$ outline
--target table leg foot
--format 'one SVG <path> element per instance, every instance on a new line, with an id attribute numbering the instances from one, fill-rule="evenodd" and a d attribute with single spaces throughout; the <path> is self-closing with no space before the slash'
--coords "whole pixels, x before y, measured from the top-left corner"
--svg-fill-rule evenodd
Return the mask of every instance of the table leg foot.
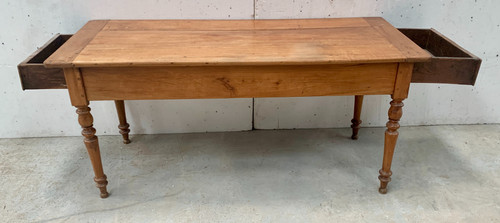
<path id="1" fill-rule="evenodd" d="M 379 193 L 382 194 L 386 194 L 387 192 L 387 188 L 379 188 Z"/>
<path id="2" fill-rule="evenodd" d="M 129 132 L 130 132 L 129 128 L 129 124 L 125 124 L 127 125 L 120 125 L 117 127 L 121 130 L 119 131 L 123 138 L 123 143 L 125 144 L 129 144 L 131 142 L 129 138 Z"/>
<path id="3" fill-rule="evenodd" d="M 107 178 L 103 171 L 102 163 L 100 153 L 99 145 L 97 136 L 95 135 L 96 131 L 93 127 L 93 118 L 90 112 L 91 109 L 87 106 L 77 106 L 76 112 L 78 115 L 78 121 L 82 128 L 82 134 L 84 137 L 84 142 L 88 152 L 95 175 L 94 181 L 96 182 L 96 185 L 99 189 L 101 198 L 105 198 L 109 196 L 109 194 L 106 189 L 108 183 Z"/>
<path id="4" fill-rule="evenodd" d="M 385 133 L 384 152 L 382 169 L 379 172 L 379 176 L 380 184 L 379 193 L 383 194 L 387 193 L 387 186 L 391 179 L 392 172 L 391 171 L 391 166 L 394 152 L 397 140 L 399 134 L 397 130 L 400 126 L 399 121 L 402 116 L 402 109 L 403 105 L 402 99 L 393 99 L 390 103 L 391 106 L 388 113 L 389 117 L 389 120 L 386 125 L 387 129 Z"/>
<path id="5" fill-rule="evenodd" d="M 388 173 L 383 171 L 382 168 L 379 172 L 380 174 L 378 178 L 379 178 L 380 182 L 379 193 L 384 194 L 388 193 L 387 192 L 387 186 L 391 179 L 392 172 L 389 171 Z"/>
<path id="6" fill-rule="evenodd" d="M 104 176 L 100 178 L 95 177 L 94 180 L 96 184 L 100 191 L 100 197 L 103 198 L 107 198 L 109 196 L 109 192 L 108 194 L 106 187 L 108 183 L 106 175 L 102 175 Z"/>
<path id="7" fill-rule="evenodd" d="M 129 129 L 129 125 L 126 120 L 126 118 L 124 102 L 123 100 L 115 100 L 115 105 L 117 110 L 119 121 L 120 124 L 118 125 L 119 131 L 123 138 L 123 142 L 124 144 L 128 144 L 131 142 L 129 138 L 129 134 L 130 130 Z"/>
<path id="8" fill-rule="evenodd" d="M 352 124 L 351 126 L 352 130 L 352 134 L 351 139 L 356 140 L 358 139 L 358 133 L 360 128 L 361 120 L 357 120 L 353 119 L 351 120 Z"/>
<path id="9" fill-rule="evenodd" d="M 363 122 L 360 119 L 361 112 L 362 108 L 363 98 L 365 96 L 361 95 L 356 95 L 355 98 L 354 109 L 354 113 L 352 121 L 351 119 L 352 124 L 351 126 L 352 130 L 352 134 L 351 139 L 356 140 L 358 139 L 358 133 L 360 128 L 360 124 Z"/>

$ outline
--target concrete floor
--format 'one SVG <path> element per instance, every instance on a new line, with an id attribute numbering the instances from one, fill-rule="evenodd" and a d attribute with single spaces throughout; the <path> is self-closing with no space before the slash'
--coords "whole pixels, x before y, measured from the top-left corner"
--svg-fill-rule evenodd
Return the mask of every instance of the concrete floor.
<path id="1" fill-rule="evenodd" d="M 378 194 L 378 171 L 381 165 L 384 128 L 361 128 L 359 141 L 349 140 L 350 129 L 285 130 L 195 134 L 134 135 L 132 144 L 122 145 L 120 136 L 99 137 L 105 171 L 108 176 L 110 197 L 101 200 L 92 180 L 93 174 L 81 137 L 36 138 L 24 139 L 0 139 L 0 222 L 500 222 L 500 125 L 456 126 L 402 127 L 393 163 L 393 180 L 389 185 L 389 193 L 385 195 Z"/>

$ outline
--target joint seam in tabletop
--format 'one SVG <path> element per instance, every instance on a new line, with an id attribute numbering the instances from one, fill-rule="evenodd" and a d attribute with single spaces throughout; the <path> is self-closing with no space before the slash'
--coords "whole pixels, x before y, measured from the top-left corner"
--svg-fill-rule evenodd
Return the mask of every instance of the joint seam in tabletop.
<path id="1" fill-rule="evenodd" d="M 271 65 L 326 64 L 348 64 L 394 62 L 411 62 L 424 61 L 430 58 L 429 54 L 417 46 L 382 18 L 365 18 L 360 26 L 338 27 L 322 27 L 321 23 L 314 25 L 313 31 L 304 31 L 310 24 L 305 20 L 294 20 L 293 26 L 299 27 L 300 33 L 291 32 L 281 29 L 292 26 L 288 24 L 280 25 L 281 20 L 270 22 L 272 30 L 261 30 L 256 34 L 247 34 L 249 27 L 239 29 L 233 28 L 229 29 L 229 23 L 213 20 L 206 20 L 207 25 L 215 30 L 205 32 L 201 31 L 199 26 L 189 20 L 177 21 L 173 20 L 159 21 L 133 21 L 111 20 L 99 31 L 95 29 L 93 39 L 89 38 L 87 44 L 72 61 L 72 65 L 78 67 L 123 66 L 199 66 L 222 65 L 226 66 L 241 65 Z M 300 41 L 304 38 L 323 35 L 325 30 L 332 30 L 325 33 L 346 42 L 340 47 L 327 41 L 323 42 Z M 279 45 L 283 50 L 269 54 L 257 52 L 264 47 L 255 47 L 258 41 L 270 41 Z M 220 51 L 206 50 L 213 44 L 219 44 L 226 39 L 233 42 L 226 42 L 227 46 L 220 48 L 213 48 Z M 188 24 L 187 30 L 201 32 L 201 34 L 194 33 L 178 28 L 183 21 Z M 191 38 L 208 38 L 209 41 L 194 41 L 194 46 L 189 44 Z M 154 42 L 150 43 L 141 40 L 148 40 L 151 35 L 159 46 L 151 47 Z M 287 43 L 281 43 L 276 40 L 280 38 L 294 37 Z M 230 40 L 233 34 L 223 33 L 227 31 L 236 31 L 236 40 Z M 367 32 L 373 34 L 377 39 L 363 38 Z M 378 41 L 376 45 L 370 44 L 371 50 L 363 48 L 363 44 L 372 43 Z M 187 44 L 187 49 L 177 49 L 179 44 Z M 171 37 L 165 37 L 164 32 L 175 32 Z M 250 46 L 242 48 L 238 40 Z M 115 24 L 115 29 L 109 30 L 109 24 Z M 147 55 L 146 57 L 137 57 L 133 54 Z M 360 31 L 352 31 L 356 28 L 365 29 Z M 126 35 L 118 35 L 114 32 L 122 33 Z M 158 23 L 161 28 L 154 28 Z M 360 39 L 348 37 L 352 35 Z M 265 23 L 264 28 L 270 28 Z M 330 54 L 337 51 L 337 55 Z M 336 32 L 341 29 L 346 31 Z"/>
<path id="2" fill-rule="evenodd" d="M 220 31 L 255 30 L 271 30 L 294 29 L 328 28 L 347 27 L 366 27 L 371 26 L 362 18 L 331 18 L 327 19 L 321 18 L 314 18 L 310 19 L 263 19 L 255 20 L 251 19 L 243 20 L 201 20 L 197 19 L 189 20 L 111 20 L 103 29 L 103 31 L 115 31 L 119 30 L 142 31 L 150 30 L 171 31 L 175 30 L 192 31 Z M 221 26 L 222 23 L 232 24 L 228 26 L 225 24 Z M 298 23 L 303 22 L 303 24 Z"/>
<path id="3" fill-rule="evenodd" d="M 381 17 L 364 17 L 365 21 L 369 23 L 377 32 L 383 36 L 401 53 L 406 56 L 405 62 L 426 62 L 431 60 L 431 55 L 405 36 L 389 23 Z"/>
<path id="4" fill-rule="evenodd" d="M 55 52 L 48 58 L 44 62 L 45 67 L 50 68 L 61 68 L 74 67 L 73 61 L 80 53 L 96 36 L 105 26 L 110 20 L 92 20 L 88 22 L 79 30 L 64 44 Z"/>

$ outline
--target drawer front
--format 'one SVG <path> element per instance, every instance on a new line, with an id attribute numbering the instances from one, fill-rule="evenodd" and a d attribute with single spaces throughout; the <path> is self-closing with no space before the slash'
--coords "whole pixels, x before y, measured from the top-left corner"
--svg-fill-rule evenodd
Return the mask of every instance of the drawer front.
<path id="1" fill-rule="evenodd" d="M 435 30 L 433 29 L 398 29 L 406 36 L 422 48 L 426 50 L 433 55 L 430 62 L 418 63 L 415 64 L 412 78 L 412 83 L 440 83 L 455 84 L 474 85 L 477 77 L 481 62 L 481 59 L 477 57 L 461 47 L 457 44 Z"/>
<path id="2" fill-rule="evenodd" d="M 112 100 L 177 99 L 231 98 L 326 96 L 335 95 L 374 94 L 393 94 L 398 64 L 394 63 L 380 64 L 327 65 L 287 66 L 235 66 L 171 67 L 145 67 L 87 68 L 81 68 L 82 76 L 88 100 Z"/>
<path id="3" fill-rule="evenodd" d="M 58 68 L 45 68 L 43 64 L 44 60 L 46 59 L 67 41 L 72 35 L 64 35 L 58 34 L 51 39 L 47 43 L 18 65 L 18 70 L 23 90 L 40 89 L 63 89 L 67 88 L 64 76 L 63 70 Z"/>

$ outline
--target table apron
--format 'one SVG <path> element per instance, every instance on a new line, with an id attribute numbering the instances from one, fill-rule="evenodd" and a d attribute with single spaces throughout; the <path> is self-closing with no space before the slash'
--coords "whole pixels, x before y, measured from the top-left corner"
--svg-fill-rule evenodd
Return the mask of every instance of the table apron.
<path id="1" fill-rule="evenodd" d="M 116 67 L 94 68 L 80 68 L 87 100 L 137 100 L 160 99 L 192 99 L 215 98 L 286 97 L 319 96 L 393 94 L 398 67 L 398 63 L 378 63 L 376 64 L 319 65 L 248 66 L 206 66 L 184 67 Z"/>

